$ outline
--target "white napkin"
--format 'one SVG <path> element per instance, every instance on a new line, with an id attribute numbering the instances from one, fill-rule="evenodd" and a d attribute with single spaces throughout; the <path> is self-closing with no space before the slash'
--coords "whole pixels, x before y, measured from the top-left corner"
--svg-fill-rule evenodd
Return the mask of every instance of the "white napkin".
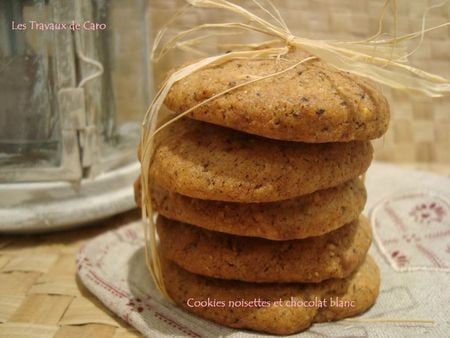
<path id="1" fill-rule="evenodd" d="M 355 318 L 336 322 L 315 324 L 308 330 L 292 337 L 443 337 L 450 336 L 450 203 L 450 179 L 426 172 L 408 170 L 385 164 L 373 163 L 366 176 L 366 184 L 369 198 L 364 213 L 370 217 L 374 232 L 374 244 L 369 251 L 380 267 L 382 280 L 380 294 L 375 305 L 367 313 Z M 78 273 L 85 286 L 116 314 L 147 337 L 262 337 L 259 333 L 229 329 L 189 314 L 162 299 L 155 289 L 145 265 L 143 231 L 141 223 L 135 222 L 114 231 L 103 234 L 85 244 L 77 256 Z"/>

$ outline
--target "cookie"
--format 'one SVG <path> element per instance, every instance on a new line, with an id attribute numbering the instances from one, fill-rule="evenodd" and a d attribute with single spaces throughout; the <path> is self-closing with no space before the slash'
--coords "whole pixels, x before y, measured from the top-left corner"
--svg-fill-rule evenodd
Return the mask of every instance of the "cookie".
<path id="1" fill-rule="evenodd" d="M 253 202 L 267 202 L 283 200 L 311 193 L 315 191 L 335 186 L 357 177 L 366 171 L 372 159 L 373 150 L 370 142 L 362 141 L 316 144 L 272 140 L 185 118 L 171 124 L 161 132 L 155 141 L 155 151 L 149 171 L 150 180 L 165 189 L 187 196 L 202 199 L 248 203 Z"/>
<path id="2" fill-rule="evenodd" d="M 192 118 L 262 136 L 282 140 L 308 142 L 338 142 L 356 140 L 367 140 L 380 137 L 387 131 L 389 119 L 389 107 L 387 101 L 377 86 L 368 80 L 336 69 L 319 60 L 313 60 L 298 66 L 280 75 L 259 81 L 234 90 L 199 107 L 190 114 Z M 200 70 L 175 83 L 165 100 L 166 106 L 177 113 L 181 113 L 201 102 L 227 89 L 255 78 L 277 72 L 292 65 L 309 56 L 304 51 L 294 50 L 279 60 L 255 59 L 234 60 L 212 67 Z"/>
<path id="3" fill-rule="evenodd" d="M 360 179 L 354 179 L 338 186 L 299 197 L 278 202 L 260 203 L 239 203 L 203 200 L 177 194 L 156 186 L 151 189 L 153 210 L 168 218 L 195 225 L 210 230 L 243 236 L 257 237 L 275 240 L 285 240 L 298 239 L 322 235 L 356 219 L 363 209 L 366 201 L 366 191 L 364 185 Z M 135 182 L 135 199 L 140 207 L 140 180 Z"/>
<path id="4" fill-rule="evenodd" d="M 371 243 L 372 236 L 370 227 L 366 219 L 362 217 L 338 229 L 324 235 L 300 240 L 280 241 L 274 241 L 258 238 L 253 238 L 231 235 L 207 230 L 159 216 L 157 222 L 157 228 L 160 241 L 160 249 L 162 255 L 190 272 L 210 277 L 255 282 L 320 282 L 326 279 L 346 277 L 356 269 L 364 259 Z"/>
<path id="5" fill-rule="evenodd" d="M 220 280 L 204 277 L 187 272 L 167 260 L 162 260 L 162 271 L 167 292 L 174 302 L 184 309 L 201 317 L 229 327 L 247 329 L 282 335 L 292 334 L 307 329 L 312 323 L 336 320 L 357 315 L 367 310 L 375 301 L 379 291 L 380 278 L 378 268 L 372 258 L 368 257 L 359 269 L 349 277 L 344 279 L 332 279 L 318 284 L 261 284 L 233 281 Z"/>

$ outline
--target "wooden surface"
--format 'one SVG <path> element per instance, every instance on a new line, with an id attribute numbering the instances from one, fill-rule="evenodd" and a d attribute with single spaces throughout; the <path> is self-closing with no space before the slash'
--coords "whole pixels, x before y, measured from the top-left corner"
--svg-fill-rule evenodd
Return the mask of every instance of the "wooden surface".
<path id="1" fill-rule="evenodd" d="M 49 337 L 62 338 L 105 337 L 123 338 L 140 337 L 139 333 L 115 316 L 93 296 L 85 289 L 76 276 L 75 256 L 78 250 L 83 243 L 99 234 L 116 228 L 128 221 L 139 217 L 138 212 L 133 211 L 79 229 L 51 234 L 28 236 L 0 236 L 0 337 L 22 337 L 26 338 Z"/>

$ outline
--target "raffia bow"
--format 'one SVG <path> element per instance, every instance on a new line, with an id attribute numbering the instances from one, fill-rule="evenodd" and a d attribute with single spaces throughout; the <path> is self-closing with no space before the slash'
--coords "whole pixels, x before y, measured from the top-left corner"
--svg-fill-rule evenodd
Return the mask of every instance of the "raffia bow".
<path id="1" fill-rule="evenodd" d="M 229 92 L 267 78 L 277 76 L 294 68 L 301 64 L 318 58 L 340 70 L 368 78 L 376 82 L 396 89 L 421 93 L 431 97 L 437 97 L 450 94 L 450 82 L 442 77 L 408 65 L 408 58 L 418 47 L 412 51 L 406 50 L 405 42 L 419 38 L 419 47 L 427 32 L 450 25 L 450 21 L 431 28 L 426 28 L 426 16 L 430 10 L 443 6 L 446 2 L 429 7 L 424 13 L 422 21 L 422 29 L 417 32 L 397 37 L 381 39 L 384 14 L 391 3 L 395 9 L 395 1 L 385 0 L 380 17 L 378 32 L 370 38 L 359 41 L 332 41 L 307 39 L 294 35 L 289 29 L 278 10 L 269 0 L 265 7 L 257 0 L 250 0 L 253 4 L 269 17 L 269 21 L 242 6 L 227 0 L 186 0 L 188 6 L 183 9 L 159 31 L 155 39 L 151 58 L 157 62 L 173 49 L 180 48 L 196 52 L 195 45 L 214 35 L 224 35 L 236 30 L 257 32 L 271 39 L 261 43 L 233 45 L 233 51 L 223 54 L 205 57 L 172 73 L 157 92 L 144 118 L 141 135 L 141 208 L 145 231 L 147 265 L 156 285 L 162 293 L 166 294 L 160 266 L 150 193 L 149 169 L 154 150 L 153 141 L 155 135 L 169 124 L 193 111 L 197 108 Z M 158 114 L 169 91 L 176 82 L 201 69 L 223 63 L 235 59 L 267 58 L 275 60 L 288 53 L 290 47 L 299 47 L 313 55 L 302 60 L 277 72 L 256 78 L 227 89 L 197 104 L 158 127 Z M 238 22 L 216 23 L 206 23 L 177 33 L 165 43 L 161 43 L 169 25 L 173 24 L 176 18 L 192 7 L 219 9 L 234 13 L 242 20 Z M 206 34 L 192 38 L 192 33 L 207 32 Z M 225 31 L 217 34 L 210 31 L 219 29 Z"/>

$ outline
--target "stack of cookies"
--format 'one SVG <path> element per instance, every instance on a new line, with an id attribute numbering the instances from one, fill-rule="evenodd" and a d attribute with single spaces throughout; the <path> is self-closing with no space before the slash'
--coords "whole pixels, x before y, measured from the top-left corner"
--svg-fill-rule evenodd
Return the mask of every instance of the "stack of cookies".
<path id="1" fill-rule="evenodd" d="M 188 311 L 226 326 L 250 329 L 278 334 L 289 334 L 304 330 L 313 323 L 340 319 L 362 313 L 374 303 L 379 289 L 379 271 L 373 260 L 366 255 L 372 239 L 369 223 L 361 214 L 366 200 L 366 191 L 360 178 L 370 165 L 373 151 L 369 140 L 379 137 L 387 130 L 389 115 L 388 103 L 375 86 L 368 81 L 332 68 L 319 60 L 314 60 L 281 74 L 232 91 L 200 107 L 163 130 L 155 142 L 155 154 L 149 170 L 153 208 L 158 212 L 157 224 L 164 281 L 168 294 L 179 305 Z M 230 87 L 290 66 L 307 56 L 303 51 L 292 51 L 282 60 L 235 60 L 194 73 L 174 85 L 166 99 L 166 107 L 179 113 Z"/>

